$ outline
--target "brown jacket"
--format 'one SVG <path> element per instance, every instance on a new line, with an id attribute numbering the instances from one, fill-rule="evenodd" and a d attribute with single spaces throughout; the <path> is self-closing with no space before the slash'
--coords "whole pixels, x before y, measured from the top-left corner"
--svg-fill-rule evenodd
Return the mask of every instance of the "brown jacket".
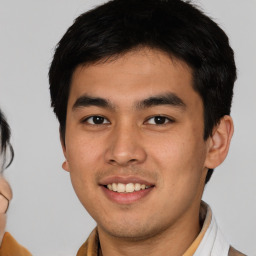
<path id="1" fill-rule="evenodd" d="M 229 251 L 228 256 L 246 256 L 246 255 L 236 250 L 232 247 L 230 247 Z"/>

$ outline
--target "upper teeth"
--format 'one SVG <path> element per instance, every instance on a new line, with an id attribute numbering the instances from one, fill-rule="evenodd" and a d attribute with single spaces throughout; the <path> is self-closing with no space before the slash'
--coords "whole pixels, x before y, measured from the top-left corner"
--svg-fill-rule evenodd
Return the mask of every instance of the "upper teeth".
<path id="1" fill-rule="evenodd" d="M 151 186 L 146 186 L 145 184 L 133 183 L 124 184 L 122 183 L 111 183 L 113 184 L 108 184 L 107 187 L 109 190 L 121 193 L 122 192 L 130 193 L 136 191 L 143 190 L 150 187 Z"/>

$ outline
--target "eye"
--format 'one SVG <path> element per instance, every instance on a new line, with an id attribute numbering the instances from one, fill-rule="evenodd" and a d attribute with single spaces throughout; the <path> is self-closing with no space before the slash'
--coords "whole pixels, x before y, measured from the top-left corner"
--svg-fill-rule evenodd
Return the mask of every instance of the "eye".
<path id="1" fill-rule="evenodd" d="M 87 123 L 88 123 L 92 125 L 96 125 L 109 124 L 110 122 L 105 118 L 101 116 L 91 116 L 87 118 L 82 122 Z"/>
<path id="2" fill-rule="evenodd" d="M 148 124 L 155 125 L 163 125 L 168 123 L 172 123 L 173 121 L 173 120 L 167 117 L 163 116 L 156 116 L 149 118 L 147 121 Z"/>

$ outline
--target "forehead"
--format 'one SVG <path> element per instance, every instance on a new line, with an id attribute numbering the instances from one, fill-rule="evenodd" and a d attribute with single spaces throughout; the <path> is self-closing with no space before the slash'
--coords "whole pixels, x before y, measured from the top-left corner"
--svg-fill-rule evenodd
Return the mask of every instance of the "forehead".
<path id="1" fill-rule="evenodd" d="M 93 64 L 89 65 L 78 66 L 73 73 L 69 101 L 74 101 L 83 94 L 88 94 L 96 97 L 100 97 L 104 96 L 105 98 L 112 99 L 121 103 L 126 102 L 129 98 L 129 102 L 143 99 L 158 94 L 171 92 L 185 98 L 192 94 L 197 94 L 192 87 L 193 81 L 192 70 L 187 64 L 180 60 L 171 57 L 167 54 L 159 50 L 144 48 L 126 53 L 126 54 Z"/>

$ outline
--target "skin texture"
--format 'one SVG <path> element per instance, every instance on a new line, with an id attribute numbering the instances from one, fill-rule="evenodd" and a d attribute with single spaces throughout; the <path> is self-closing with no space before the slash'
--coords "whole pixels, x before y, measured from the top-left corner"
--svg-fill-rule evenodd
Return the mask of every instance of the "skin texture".
<path id="1" fill-rule="evenodd" d="M 64 169 L 70 172 L 71 180 L 76 193 L 81 202 L 97 223 L 103 256 L 112 255 L 164 255 L 168 251 L 169 255 L 182 255 L 193 241 L 200 231 L 199 218 L 199 207 L 204 187 L 204 183 L 208 168 L 214 168 L 223 161 L 228 151 L 229 144 L 233 131 L 232 119 L 226 115 L 221 121 L 219 125 L 214 128 L 213 136 L 204 141 L 203 136 L 204 127 L 203 118 L 203 104 L 201 98 L 194 90 L 192 86 L 192 73 L 189 67 L 181 61 L 170 57 L 161 51 L 144 48 L 132 51 L 115 59 L 91 65 L 77 67 L 73 75 L 68 103 L 65 140 L 62 144 L 66 160 L 63 165 Z M 122 179 L 126 181 L 139 179 L 153 186 L 148 194 L 137 200 L 121 203 L 111 199 L 106 194 L 102 186 L 108 181 Z M 181 100 L 183 104 L 155 104 L 148 106 L 142 104 L 147 99 L 169 94 L 175 95 Z M 84 95 L 95 98 L 101 98 L 108 102 L 108 106 L 98 106 L 76 103 Z M 104 117 L 102 124 L 95 125 L 92 116 L 99 116 Z M 162 116 L 163 124 L 156 124 L 154 116 Z"/>
<path id="2" fill-rule="evenodd" d="M 12 198 L 12 191 L 9 184 L 8 183 L 1 175 L 0 178 L 0 244 L 1 246 L 2 239 L 5 231 L 6 221 L 6 214 L 5 214 L 8 208 L 9 202 Z"/>

